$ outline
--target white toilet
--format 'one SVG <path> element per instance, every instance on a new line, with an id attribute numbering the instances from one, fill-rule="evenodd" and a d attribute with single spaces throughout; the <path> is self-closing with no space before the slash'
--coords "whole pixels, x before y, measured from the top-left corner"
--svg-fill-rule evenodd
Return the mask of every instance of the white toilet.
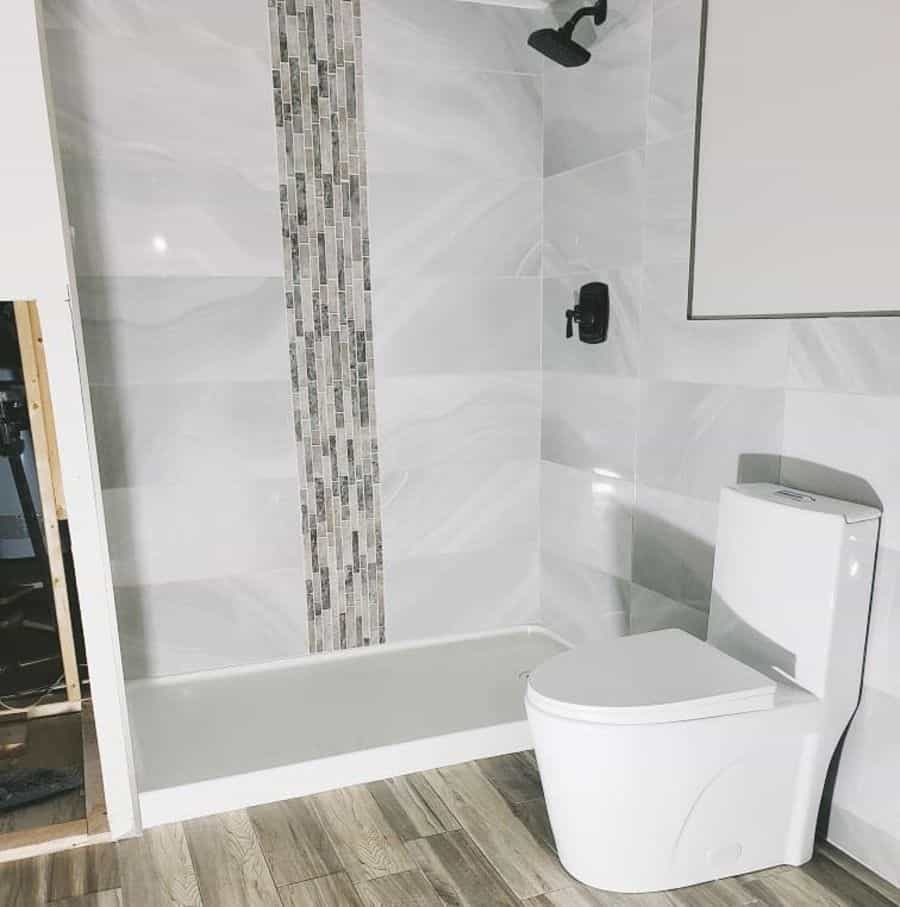
<path id="1" fill-rule="evenodd" d="M 800 865 L 811 858 L 818 810 L 829 762 L 858 702 L 880 514 L 879 510 L 769 484 L 748 484 L 722 490 L 708 637 L 706 644 L 679 630 L 665 630 L 577 647 L 542 664 L 530 676 L 525 703 L 561 863 L 580 881 L 601 889 L 632 893 L 671 889 L 782 864 Z"/>

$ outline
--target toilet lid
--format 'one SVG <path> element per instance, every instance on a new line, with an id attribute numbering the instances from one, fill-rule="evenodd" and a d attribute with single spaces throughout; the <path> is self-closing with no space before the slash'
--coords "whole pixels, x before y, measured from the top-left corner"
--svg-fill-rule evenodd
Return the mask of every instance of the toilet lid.
<path id="1" fill-rule="evenodd" d="M 776 683 L 766 676 L 681 630 L 668 629 L 580 646 L 552 658 L 533 671 L 529 679 L 527 696 L 529 703 L 551 713 L 598 723 L 625 724 L 662 723 L 767 709 L 773 707 Z"/>

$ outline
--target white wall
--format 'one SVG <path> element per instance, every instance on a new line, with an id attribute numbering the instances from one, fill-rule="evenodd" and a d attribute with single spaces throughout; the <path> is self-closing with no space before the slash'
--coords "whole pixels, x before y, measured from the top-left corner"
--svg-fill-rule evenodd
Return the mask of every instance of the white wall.
<path id="1" fill-rule="evenodd" d="M 7 0 L 0 7 L 0 107 L 5 135 L 0 149 L 0 299 L 37 299 L 41 319 L 57 430 L 83 624 L 92 683 L 92 692 L 111 831 L 117 837 L 131 832 L 137 822 L 133 767 L 104 521 L 100 501 L 95 450 L 79 326 L 77 296 L 71 284 L 71 263 L 65 206 L 60 187 L 52 116 L 48 108 L 44 74 L 41 24 L 34 0 Z"/>

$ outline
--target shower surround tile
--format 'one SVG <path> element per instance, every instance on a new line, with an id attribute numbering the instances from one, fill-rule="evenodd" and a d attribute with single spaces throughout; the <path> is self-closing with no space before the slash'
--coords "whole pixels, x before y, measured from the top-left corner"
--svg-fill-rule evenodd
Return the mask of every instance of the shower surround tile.
<path id="1" fill-rule="evenodd" d="M 479 4 L 459 4 L 445 0 L 362 0 L 365 45 L 367 58 L 425 68 L 439 68 L 541 74 L 541 58 L 526 44 L 529 33 L 545 24 L 544 15 L 539 12 Z"/>
<path id="2" fill-rule="evenodd" d="M 677 0 L 654 10 L 647 140 L 651 143 L 663 141 L 693 129 L 696 114 L 698 67 L 700 48 L 700 25 L 702 0 Z"/>
<path id="3" fill-rule="evenodd" d="M 545 131 L 544 176 L 550 176 L 639 147 L 644 144 L 652 21 L 649 0 L 620 1 L 612 6 L 606 23 L 597 29 L 591 19 L 583 19 L 576 29 L 574 38 L 592 52 L 590 63 L 570 70 L 544 60 Z"/>
<path id="4" fill-rule="evenodd" d="M 580 273 L 640 264 L 642 256 L 645 177 L 644 153 L 642 149 L 631 151 L 554 176 L 544 180 L 544 273 L 547 277 Z"/>
<path id="5" fill-rule="evenodd" d="M 269 0 L 269 6 L 286 296 L 290 324 L 295 425 L 299 450 L 302 527 L 305 561 L 309 650 L 320 652 L 384 642 L 385 636 L 380 478 L 375 413 L 373 337 L 369 253 L 368 186 L 363 112 L 362 33 L 359 4 L 350 0 L 314 0 L 302 6 L 293 0 Z"/>
<path id="6" fill-rule="evenodd" d="M 282 272 L 278 255 L 277 177 L 270 112 L 262 102 L 270 85 L 270 67 L 265 57 L 265 11 L 255 3 L 216 4 L 207 0 L 156 4 L 135 0 L 51 0 L 44 4 L 48 53 L 77 274 L 83 275 L 254 275 L 277 276 Z"/>

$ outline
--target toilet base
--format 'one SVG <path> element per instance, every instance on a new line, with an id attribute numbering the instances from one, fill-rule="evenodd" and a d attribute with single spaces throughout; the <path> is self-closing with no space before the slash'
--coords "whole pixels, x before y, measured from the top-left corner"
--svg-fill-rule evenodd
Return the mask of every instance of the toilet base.
<path id="1" fill-rule="evenodd" d="M 561 863 L 578 880 L 591 887 L 623 893 L 640 893 L 669 890 L 784 864 L 800 865 L 811 859 L 816 821 L 826 770 L 841 729 L 825 728 L 819 702 L 807 694 L 799 703 L 766 711 L 664 724 L 604 725 L 554 716 L 526 702 L 551 823 Z"/>

